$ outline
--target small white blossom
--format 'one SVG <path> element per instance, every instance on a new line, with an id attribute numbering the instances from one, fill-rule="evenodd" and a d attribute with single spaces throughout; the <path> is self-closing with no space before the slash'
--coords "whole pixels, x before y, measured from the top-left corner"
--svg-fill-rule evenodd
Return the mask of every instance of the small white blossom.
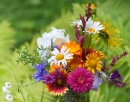
<path id="1" fill-rule="evenodd" d="M 11 94 L 7 94 L 6 96 L 6 100 L 8 100 L 8 102 L 12 102 L 13 100 L 13 98 Z"/>
<path id="2" fill-rule="evenodd" d="M 6 86 L 3 87 L 3 92 L 7 94 L 8 93 L 10 92 Z"/>
<path id="3" fill-rule="evenodd" d="M 10 82 L 6 82 L 5 85 L 7 88 L 11 88 L 12 87 Z"/>

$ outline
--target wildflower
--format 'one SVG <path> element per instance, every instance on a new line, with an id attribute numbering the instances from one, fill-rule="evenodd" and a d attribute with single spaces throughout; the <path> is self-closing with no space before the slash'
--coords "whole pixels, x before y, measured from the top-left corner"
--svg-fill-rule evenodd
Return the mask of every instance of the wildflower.
<path id="1" fill-rule="evenodd" d="M 74 55 L 72 60 L 70 61 L 68 66 L 67 67 L 68 71 L 74 71 L 75 68 L 79 67 L 83 67 L 84 65 L 82 59 L 78 56 Z"/>
<path id="2" fill-rule="evenodd" d="M 122 82 L 122 78 L 120 74 L 119 74 L 117 70 L 113 72 L 110 76 L 110 80 L 114 82 L 116 86 L 121 87 L 122 87 L 126 84 Z"/>
<path id="3" fill-rule="evenodd" d="M 91 20 L 91 19 L 90 17 L 86 23 L 85 30 L 85 32 L 88 32 L 90 34 L 94 34 L 99 33 L 100 30 L 104 29 L 103 25 L 100 25 L 100 22 L 95 22 Z"/>
<path id="4" fill-rule="evenodd" d="M 8 93 L 10 93 L 10 90 L 9 92 L 8 87 L 4 86 L 3 88 L 3 92 L 7 94 Z"/>
<path id="5" fill-rule="evenodd" d="M 67 72 L 63 69 L 57 69 L 50 73 L 51 75 L 55 76 L 55 81 L 54 81 L 51 83 L 47 83 L 46 86 L 49 92 L 55 95 L 61 95 L 67 91 L 68 89 L 66 85 L 67 81 Z"/>
<path id="6" fill-rule="evenodd" d="M 8 102 L 14 101 L 13 100 L 13 98 L 11 94 L 7 94 L 6 96 L 6 100 L 8 100 Z"/>
<path id="7" fill-rule="evenodd" d="M 48 72 L 49 71 L 45 70 L 46 62 L 41 63 L 43 64 L 36 64 L 35 66 L 36 72 L 33 76 L 35 80 L 39 82 L 39 80 L 40 82 L 43 78 Z"/>
<path id="8" fill-rule="evenodd" d="M 61 63 L 64 67 L 67 65 L 67 60 L 69 60 L 73 58 L 73 54 L 71 54 L 68 52 L 69 50 L 70 49 L 66 50 L 66 47 L 64 46 L 63 45 L 60 51 L 58 49 L 54 48 L 54 50 L 52 52 L 53 56 L 49 59 L 48 60 L 49 63 L 51 63 L 51 65 L 54 64 L 60 66 Z"/>
<path id="9" fill-rule="evenodd" d="M 84 92 L 88 92 L 92 87 L 93 81 L 93 77 L 90 71 L 87 70 L 82 67 L 80 67 L 76 68 L 73 72 L 70 72 L 70 74 L 67 78 L 67 82 L 69 86 L 70 84 L 70 88 L 72 88 L 73 92 L 81 93 Z"/>
<path id="10" fill-rule="evenodd" d="M 94 76 L 94 80 L 92 88 L 92 90 L 97 91 L 99 86 L 102 82 L 102 79 L 98 77 L 98 74 L 95 74 Z"/>
<path id="11" fill-rule="evenodd" d="M 70 49 L 69 52 L 69 53 L 73 53 L 72 54 L 81 56 L 82 51 L 80 45 L 73 41 L 70 41 L 68 44 L 68 42 L 64 44 L 66 48 L 66 49 Z"/>
<path id="12" fill-rule="evenodd" d="M 121 45 L 122 43 L 120 38 L 119 37 L 119 30 L 116 29 L 112 27 L 111 26 L 109 23 L 103 23 L 104 27 L 105 28 L 101 30 L 100 33 L 97 34 L 93 39 L 93 41 L 94 39 L 96 44 L 100 44 L 103 45 L 104 44 L 108 46 L 108 48 L 111 44 L 113 47 L 117 47 Z"/>
<path id="13" fill-rule="evenodd" d="M 40 71 L 39 69 L 37 72 L 36 70 L 36 72 L 33 76 L 36 81 L 38 82 L 42 80 L 43 80 L 44 76 L 49 72 L 45 70 Z"/>
<path id="14" fill-rule="evenodd" d="M 34 66 L 36 70 L 44 70 L 46 66 L 46 62 L 44 62 L 40 64 L 37 64 Z"/>
<path id="15" fill-rule="evenodd" d="M 86 56 L 86 61 L 85 65 L 86 69 L 90 71 L 94 74 L 96 70 L 97 71 L 100 72 L 102 67 L 101 63 L 102 65 L 102 63 L 100 59 L 100 57 L 97 57 L 99 56 L 95 53 L 91 53 Z"/>
<path id="16" fill-rule="evenodd" d="M 49 74 L 45 75 L 43 79 L 43 83 L 48 84 L 50 83 L 51 85 L 54 81 L 55 82 L 56 79 L 54 75 L 52 74 Z"/>
<path id="17" fill-rule="evenodd" d="M 11 88 L 12 87 L 10 82 L 6 82 L 5 85 L 7 88 Z"/>
<path id="18" fill-rule="evenodd" d="M 57 29 L 53 27 L 52 28 L 51 27 L 52 31 L 48 33 L 47 32 L 43 33 L 42 38 L 38 38 L 37 41 L 39 55 L 41 59 L 42 60 L 46 60 L 49 55 L 50 50 L 48 50 L 52 47 L 50 46 L 54 46 L 51 44 L 55 42 L 54 41 L 58 38 L 60 38 L 68 42 L 69 40 L 69 36 L 67 35 L 66 37 L 64 34 L 65 30 L 63 29 Z"/>

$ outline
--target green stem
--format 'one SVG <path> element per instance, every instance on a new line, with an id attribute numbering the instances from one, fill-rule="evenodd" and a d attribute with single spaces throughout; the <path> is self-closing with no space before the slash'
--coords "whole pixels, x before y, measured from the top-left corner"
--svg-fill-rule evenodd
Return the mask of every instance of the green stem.
<path id="1" fill-rule="evenodd" d="M 26 102 L 24 95 L 20 87 L 19 86 L 20 86 L 16 77 L 14 73 L 15 72 L 13 72 L 15 79 L 18 85 L 19 89 L 20 92 L 24 101 L 25 102 Z"/>
<path id="2" fill-rule="evenodd" d="M 44 90 L 45 88 L 43 86 L 42 96 L 41 97 L 41 101 L 39 102 L 43 102 L 43 100 Z"/>
<path id="3" fill-rule="evenodd" d="M 92 34 L 90 34 L 90 38 L 89 43 L 87 49 L 88 49 L 91 44 L 92 38 Z"/>
<path id="4" fill-rule="evenodd" d="M 34 83 L 24 85 L 20 85 L 15 89 L 10 93 L 12 93 L 16 90 L 20 88 L 21 87 L 26 87 L 30 85 L 36 84 L 38 82 L 34 82 Z"/>

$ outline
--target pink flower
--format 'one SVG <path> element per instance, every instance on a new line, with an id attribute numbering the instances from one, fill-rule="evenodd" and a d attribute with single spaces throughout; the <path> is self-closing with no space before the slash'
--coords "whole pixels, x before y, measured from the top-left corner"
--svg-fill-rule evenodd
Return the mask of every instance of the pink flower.
<path id="1" fill-rule="evenodd" d="M 83 92 L 87 92 L 92 88 L 93 82 L 94 80 L 91 72 L 81 67 L 77 68 L 76 67 L 75 71 L 74 71 L 69 74 L 71 75 L 67 77 L 67 82 L 70 86 L 71 89 L 72 87 L 73 92 L 82 93 Z"/>

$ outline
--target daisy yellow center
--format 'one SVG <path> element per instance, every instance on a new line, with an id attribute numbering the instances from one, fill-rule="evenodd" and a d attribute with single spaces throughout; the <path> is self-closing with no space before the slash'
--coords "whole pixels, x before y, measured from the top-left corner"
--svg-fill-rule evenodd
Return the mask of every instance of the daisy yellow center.
<path id="1" fill-rule="evenodd" d="M 64 55 L 62 54 L 57 54 L 56 59 L 56 60 L 60 60 L 64 59 Z"/>
<path id="2" fill-rule="evenodd" d="M 95 68 L 97 64 L 96 60 L 92 59 L 89 61 L 89 65 L 91 68 Z"/>
<path id="3" fill-rule="evenodd" d="M 83 84 L 85 80 L 84 77 L 80 76 L 78 79 L 78 83 Z"/>
<path id="4" fill-rule="evenodd" d="M 92 28 L 88 28 L 88 31 L 92 32 L 96 31 Z"/>
<path id="5" fill-rule="evenodd" d="M 57 84 L 61 84 L 62 82 L 61 78 L 60 80 L 59 78 L 57 81 Z"/>

